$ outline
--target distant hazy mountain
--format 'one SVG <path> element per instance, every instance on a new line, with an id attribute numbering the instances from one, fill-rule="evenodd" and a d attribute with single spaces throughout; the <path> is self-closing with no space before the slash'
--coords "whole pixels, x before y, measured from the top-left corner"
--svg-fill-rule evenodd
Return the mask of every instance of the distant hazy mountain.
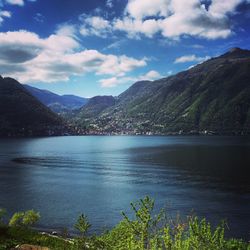
<path id="1" fill-rule="evenodd" d="M 115 99 L 113 96 L 96 96 L 94 97 L 89 99 L 88 103 L 81 108 L 78 112 L 77 117 L 83 119 L 88 118 L 92 118 L 97 116 L 101 113 L 106 109 L 115 105 L 116 100 Z"/>
<path id="2" fill-rule="evenodd" d="M 2 78 L 0 75 L 0 136 L 14 136 L 37 135 L 44 135 L 61 134 L 65 127 L 63 122 L 61 118 L 41 103 L 34 97 L 19 83 L 15 80 L 11 78 Z"/>
<path id="3" fill-rule="evenodd" d="M 30 85 L 24 85 L 24 86 L 28 91 L 45 105 L 55 112 L 58 113 L 62 113 L 78 109 L 85 105 L 87 103 L 88 99 L 89 98 L 85 98 L 72 95 L 62 95 L 62 96 L 51 92 L 47 90 L 43 90 L 29 86 Z"/>
<path id="4" fill-rule="evenodd" d="M 162 133 L 166 134 L 177 133 L 196 133 L 200 132 L 209 133 L 229 134 L 250 133 L 250 51 L 235 48 L 223 55 L 209 60 L 190 69 L 173 76 L 155 81 L 149 81 L 137 82 L 119 96 L 116 100 L 114 105 L 110 105 L 99 113 L 94 113 L 91 118 L 91 103 L 89 103 L 88 109 L 83 108 L 78 116 L 80 123 L 86 125 L 94 126 L 97 131 L 106 132 L 129 133 Z"/>

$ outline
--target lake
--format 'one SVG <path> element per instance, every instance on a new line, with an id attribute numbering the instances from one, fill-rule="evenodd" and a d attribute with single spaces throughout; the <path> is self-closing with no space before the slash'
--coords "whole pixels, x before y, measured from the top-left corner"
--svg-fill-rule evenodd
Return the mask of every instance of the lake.
<path id="1" fill-rule="evenodd" d="M 213 223 L 217 223 L 222 219 L 227 219 L 230 230 L 227 235 L 250 240 L 250 141 L 248 137 L 243 137 L 155 136 L 79 136 L 77 137 L 60 137 L 17 139 L 0 139 L 0 207 L 6 208 L 10 214 L 17 211 L 32 209 L 39 210 L 42 217 L 39 223 L 39 228 L 50 230 L 59 230 L 66 227 L 72 230 L 77 217 L 83 212 L 87 215 L 92 226 L 92 232 L 100 233 L 105 229 L 110 228 L 122 219 L 121 211 L 125 211 L 130 215 L 130 202 L 148 195 L 156 200 L 156 210 L 165 206 L 170 215 L 174 216 L 178 212 L 184 216 L 193 213 L 199 216 L 204 216 Z"/>

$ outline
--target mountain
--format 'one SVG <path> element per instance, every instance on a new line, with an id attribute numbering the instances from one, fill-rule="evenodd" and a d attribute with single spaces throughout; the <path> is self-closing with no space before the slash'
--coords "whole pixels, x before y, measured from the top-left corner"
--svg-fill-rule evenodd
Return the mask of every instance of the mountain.
<path id="1" fill-rule="evenodd" d="M 48 107 L 53 111 L 60 114 L 70 111 L 75 110 L 80 108 L 86 104 L 88 100 L 88 98 L 78 97 L 80 96 L 68 95 L 58 95 L 47 90 L 43 90 L 29 86 L 30 85 L 24 85 L 25 88 L 35 97 L 41 102 Z"/>
<path id="2" fill-rule="evenodd" d="M 15 80 L 11 78 L 2 78 L 0 75 L 0 136 L 15 136 L 48 135 L 57 135 L 62 134 L 65 129 L 65 125 L 62 119 L 45 106 L 29 93 L 20 83 Z"/>
<path id="3" fill-rule="evenodd" d="M 123 133 L 142 134 L 146 133 L 151 134 L 172 134 L 181 133 L 185 134 L 200 133 L 225 134 L 250 134 L 250 51 L 237 48 L 233 48 L 224 55 L 211 59 L 190 69 L 169 77 L 154 81 L 144 81 L 138 82 L 133 85 L 127 90 L 117 97 L 115 104 L 102 110 L 98 115 L 94 114 L 93 116 L 87 115 L 86 109 L 82 109 L 78 115 L 79 123 L 89 127 L 90 130 L 95 130 L 99 133 Z"/>
<path id="4" fill-rule="evenodd" d="M 77 117 L 78 115 L 78 119 L 83 119 L 96 117 L 100 114 L 105 110 L 110 107 L 114 106 L 116 102 L 116 99 L 112 96 L 96 96 L 94 97 L 89 99 L 88 103 L 81 108 L 78 112 Z"/>

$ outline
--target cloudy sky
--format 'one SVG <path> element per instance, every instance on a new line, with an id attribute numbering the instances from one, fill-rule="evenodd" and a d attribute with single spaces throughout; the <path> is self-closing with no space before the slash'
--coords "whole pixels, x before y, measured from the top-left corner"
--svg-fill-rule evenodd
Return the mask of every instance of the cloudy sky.
<path id="1" fill-rule="evenodd" d="M 0 0 L 0 74 L 4 76 L 10 76 L 25 84 L 29 84 L 36 87 L 50 90 L 60 94 L 74 94 L 88 97 L 96 95 L 118 95 L 136 81 L 145 79 L 152 80 L 174 74 L 210 58 L 226 52 L 229 48 L 236 47 L 250 49 L 250 0 L 88 0 Z"/>

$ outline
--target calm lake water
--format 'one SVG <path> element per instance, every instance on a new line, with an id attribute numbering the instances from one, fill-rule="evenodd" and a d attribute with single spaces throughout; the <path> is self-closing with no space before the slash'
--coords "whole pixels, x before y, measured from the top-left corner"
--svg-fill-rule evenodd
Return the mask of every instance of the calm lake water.
<path id="1" fill-rule="evenodd" d="M 92 225 L 92 232 L 100 233 L 103 229 L 112 227 L 122 218 L 120 213 L 122 209 L 130 215 L 130 202 L 148 195 L 155 199 L 157 209 L 166 206 L 171 216 L 179 212 L 184 216 L 190 214 L 192 210 L 199 216 L 206 216 L 212 223 L 216 223 L 226 218 L 230 227 L 229 235 L 250 239 L 250 139 L 245 137 L 203 137 L 125 136 L 83 136 L 81 137 L 60 137 L 21 139 L 0 139 L 0 207 L 6 208 L 9 213 L 22 210 L 33 209 L 40 211 L 42 218 L 38 227 L 46 229 L 59 229 L 65 227 L 72 229 L 79 214 L 85 213 Z"/>

